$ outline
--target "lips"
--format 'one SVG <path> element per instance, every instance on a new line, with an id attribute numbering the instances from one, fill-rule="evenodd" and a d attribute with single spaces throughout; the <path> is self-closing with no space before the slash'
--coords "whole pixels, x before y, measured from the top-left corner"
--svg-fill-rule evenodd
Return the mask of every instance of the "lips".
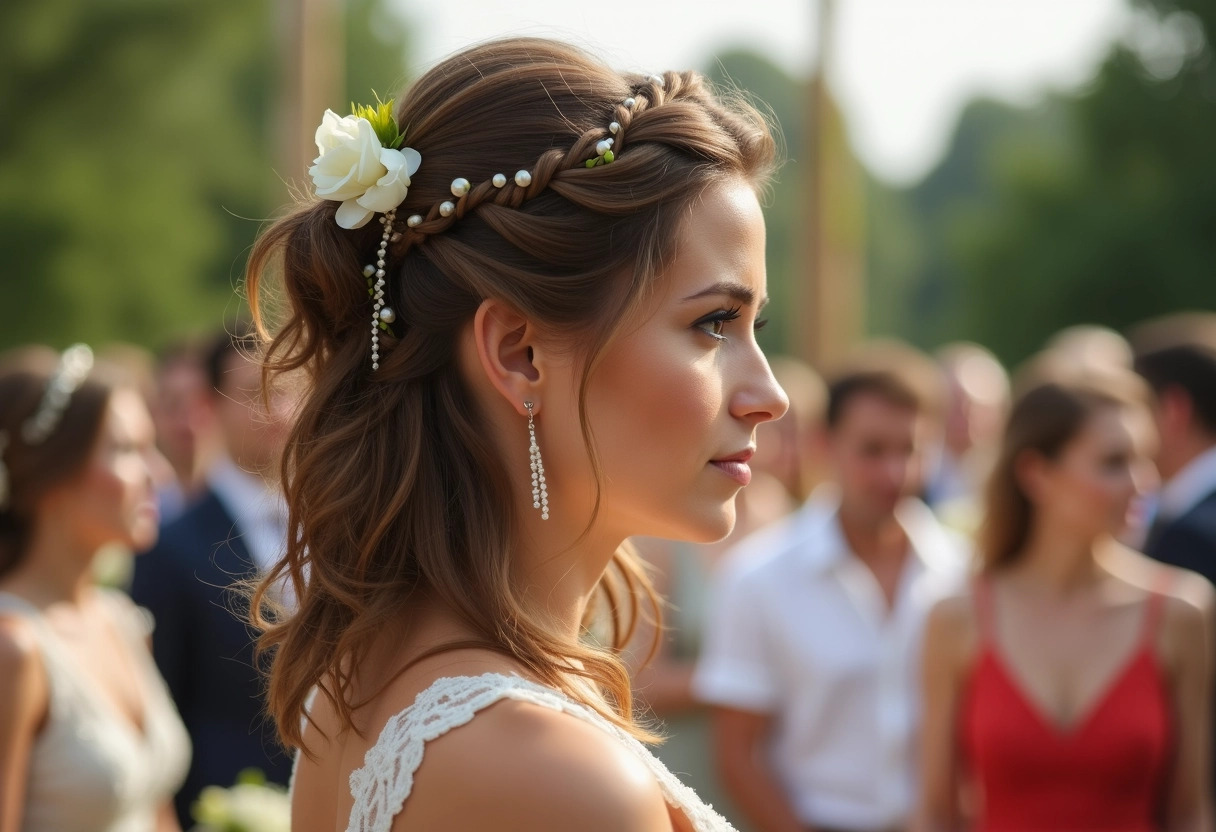
<path id="1" fill-rule="evenodd" d="M 752 475 L 750 467 L 748 463 L 755 453 L 754 448 L 747 448 L 742 451 L 727 457 L 711 460 L 710 464 L 742 486 L 746 486 L 750 483 Z"/>

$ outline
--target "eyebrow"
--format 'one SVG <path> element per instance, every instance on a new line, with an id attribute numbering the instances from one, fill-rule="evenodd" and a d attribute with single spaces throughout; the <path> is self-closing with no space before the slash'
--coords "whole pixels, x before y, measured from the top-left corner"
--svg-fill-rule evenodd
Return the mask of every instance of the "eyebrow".
<path id="1" fill-rule="evenodd" d="M 715 283 L 699 292 L 684 298 L 684 303 L 715 295 L 722 295 L 747 305 L 756 304 L 756 294 L 753 289 L 746 285 L 735 281 L 723 280 Z M 769 301 L 769 297 L 766 296 L 759 301 L 758 308 L 763 308 Z"/>

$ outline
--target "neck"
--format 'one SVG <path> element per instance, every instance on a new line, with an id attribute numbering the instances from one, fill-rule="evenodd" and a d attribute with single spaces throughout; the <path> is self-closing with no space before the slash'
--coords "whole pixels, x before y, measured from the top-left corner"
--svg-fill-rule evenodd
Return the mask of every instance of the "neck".
<path id="1" fill-rule="evenodd" d="M 519 583 L 524 587 L 526 602 L 552 632 L 560 638 L 573 641 L 578 640 L 581 634 L 584 617 L 598 584 L 623 539 L 596 532 L 581 534 L 581 529 L 547 528 L 552 520 L 525 524 L 524 535 L 519 545 L 521 553 Z M 538 529 L 535 523 L 544 523 Z"/>
<path id="2" fill-rule="evenodd" d="M 857 510 L 846 502 L 841 504 L 838 514 L 841 531 L 851 550 L 855 555 L 863 560 L 868 560 L 891 554 L 902 554 L 906 549 L 908 539 L 894 514 L 876 515 Z"/>
<path id="3" fill-rule="evenodd" d="M 1108 541 L 1105 536 L 1096 539 L 1047 522 L 1036 522 L 1014 570 L 1052 593 L 1066 595 L 1092 585 L 1100 575 L 1099 552 Z"/>
<path id="4" fill-rule="evenodd" d="M 1191 431 L 1183 435 L 1177 437 L 1170 447 L 1163 447 L 1158 459 L 1158 463 L 1162 478 L 1167 482 L 1173 479 L 1192 462 L 1197 458 L 1216 446 L 1216 438 Z"/>
<path id="5" fill-rule="evenodd" d="M 8 586 L 36 603 L 44 605 L 59 602 L 81 604 L 93 586 L 92 567 L 94 552 L 70 535 L 60 523 L 41 522 L 37 524 L 31 543 L 23 558 L 5 581 Z"/>

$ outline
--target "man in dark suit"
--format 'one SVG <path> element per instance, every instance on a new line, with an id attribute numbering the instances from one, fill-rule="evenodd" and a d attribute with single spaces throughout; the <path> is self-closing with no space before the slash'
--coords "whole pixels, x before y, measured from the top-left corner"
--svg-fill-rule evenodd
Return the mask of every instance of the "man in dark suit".
<path id="1" fill-rule="evenodd" d="M 1155 391 L 1154 417 L 1161 435 L 1157 463 L 1164 482 L 1143 550 L 1154 559 L 1197 572 L 1216 584 L 1216 314 L 1190 313 L 1155 320 L 1141 326 L 1133 335 L 1136 368 Z M 1212 792 L 1216 794 L 1216 771 L 1213 772 Z"/>
<path id="2" fill-rule="evenodd" d="M 155 623 L 152 639 L 153 653 L 190 734 L 194 750 L 192 766 L 175 804 L 184 829 L 192 826 L 189 809 L 205 785 L 231 786 L 243 768 L 260 768 L 271 782 L 287 783 L 291 759 L 277 744 L 273 726 L 264 714 L 264 676 L 255 665 L 253 645 L 256 635 L 242 618 L 248 608 L 241 583 L 267 570 L 282 554 L 286 532 L 284 503 L 274 483 L 287 426 L 286 404 L 276 397 L 268 413 L 260 397 L 260 368 L 248 358 L 252 338 L 222 335 L 206 357 L 213 403 L 225 450 L 208 472 L 206 490 L 195 504 L 162 531 L 158 545 L 136 560 L 131 596 L 152 613 Z"/>
<path id="3" fill-rule="evenodd" d="M 1142 326 L 1134 336 L 1136 348 L 1136 368 L 1157 394 L 1153 413 L 1161 436 L 1157 462 L 1163 481 L 1154 519 L 1144 546 L 1145 552 L 1158 560 L 1198 572 L 1216 583 L 1216 315 L 1192 313 L 1156 320 Z"/>

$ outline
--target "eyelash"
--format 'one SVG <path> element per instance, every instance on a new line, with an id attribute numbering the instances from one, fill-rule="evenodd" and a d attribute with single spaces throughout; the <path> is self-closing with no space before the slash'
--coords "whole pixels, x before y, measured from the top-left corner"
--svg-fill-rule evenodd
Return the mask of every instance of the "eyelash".
<path id="1" fill-rule="evenodd" d="M 735 306 L 731 308 L 719 310 L 697 321 L 694 326 L 713 338 L 723 341 L 727 340 L 725 335 L 706 328 L 706 325 L 724 324 L 737 320 L 740 316 L 741 306 Z M 754 324 L 754 330 L 758 331 L 768 323 L 767 319 L 758 319 Z"/>

